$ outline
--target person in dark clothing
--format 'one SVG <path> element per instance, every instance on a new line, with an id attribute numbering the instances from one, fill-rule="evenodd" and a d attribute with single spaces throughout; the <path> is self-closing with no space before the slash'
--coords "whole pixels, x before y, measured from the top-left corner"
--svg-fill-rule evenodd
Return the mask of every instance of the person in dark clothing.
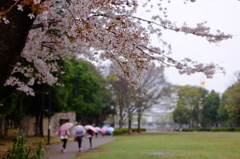
<path id="1" fill-rule="evenodd" d="M 78 151 L 81 152 L 82 138 L 86 133 L 86 131 L 82 125 L 76 125 L 72 130 L 72 135 L 74 135 L 74 142 L 75 140 L 78 144 Z"/>
<path id="2" fill-rule="evenodd" d="M 90 129 L 88 129 L 87 132 L 87 138 L 89 138 L 90 145 L 90 149 L 92 149 L 92 138 L 94 135 L 94 131 L 93 131 Z"/>
<path id="3" fill-rule="evenodd" d="M 95 134 L 96 138 L 98 137 L 98 130 Z"/>
<path id="4" fill-rule="evenodd" d="M 79 152 L 81 152 L 81 146 L 82 140 L 82 136 L 78 136 L 77 135 L 76 140 L 78 143 Z"/>
<path id="5" fill-rule="evenodd" d="M 79 152 L 81 152 L 82 136 L 83 138 L 84 134 L 82 131 L 78 131 L 74 134 L 75 136 L 74 142 L 75 141 L 79 142 L 78 143 Z"/>
<path id="6" fill-rule="evenodd" d="M 66 131 L 59 131 L 60 136 L 61 140 L 63 143 L 62 149 L 61 150 L 62 152 L 66 152 L 66 146 L 68 138 L 70 134 L 68 130 L 64 130 Z"/>

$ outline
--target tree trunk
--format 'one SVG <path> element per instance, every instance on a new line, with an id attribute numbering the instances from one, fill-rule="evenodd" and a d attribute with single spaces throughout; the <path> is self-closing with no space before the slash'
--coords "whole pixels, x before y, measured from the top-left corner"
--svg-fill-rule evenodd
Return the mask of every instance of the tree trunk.
<path id="1" fill-rule="evenodd" d="M 41 111 L 39 122 L 39 137 L 43 137 L 43 115 Z"/>
<path id="2" fill-rule="evenodd" d="M 119 128 L 122 128 L 123 126 L 123 113 L 122 106 L 119 106 Z"/>
<path id="3" fill-rule="evenodd" d="M 44 136 L 43 131 L 43 124 L 44 110 L 44 84 L 42 84 L 42 88 L 41 99 L 41 107 L 40 111 L 41 109 L 40 114 L 39 129 L 40 130 L 39 135 L 39 137 L 43 137 Z"/>
<path id="4" fill-rule="evenodd" d="M 181 123 L 182 119 L 180 117 L 179 122 L 179 129 L 182 128 L 182 121 Z M 189 123 L 189 125 L 190 125 L 190 124 Z"/>
<path id="5" fill-rule="evenodd" d="M 132 132 L 131 126 L 132 122 L 132 117 L 129 116 L 128 119 L 128 134 L 131 134 Z"/>
<path id="6" fill-rule="evenodd" d="M 25 95 L 24 93 L 21 93 L 19 104 L 19 109 L 18 124 L 18 129 L 22 129 L 22 125 L 23 113 L 23 102 Z"/>
<path id="7" fill-rule="evenodd" d="M 238 119 L 236 127 L 240 127 L 240 117 L 238 117 Z"/>
<path id="8" fill-rule="evenodd" d="M 35 132 L 34 136 L 38 136 L 39 134 L 39 115 L 38 106 L 37 104 L 36 110 L 36 114 L 35 119 L 36 117 L 35 128 Z"/>
<path id="9" fill-rule="evenodd" d="M 0 136 L 3 136 L 4 124 L 5 126 L 4 122 L 5 124 L 5 119 L 3 115 L 0 117 Z"/>
<path id="10" fill-rule="evenodd" d="M 137 120 L 138 122 L 138 133 L 141 133 L 141 114 L 139 112 Z"/>
<path id="11" fill-rule="evenodd" d="M 6 120 L 4 122 L 4 136 L 8 136 L 8 132 L 9 126 L 8 120 Z M 4 118 L 6 119 L 6 117 Z"/>
<path id="12" fill-rule="evenodd" d="M 34 20 L 29 18 L 28 15 L 31 11 L 27 5 L 22 12 L 17 9 L 17 5 L 14 5 L 6 14 L 6 18 L 11 22 L 8 24 L 3 23 L 5 22 L 0 23 L 0 28 L 1 32 L 0 37 L 0 75 L 1 73 L 0 80 L 0 88 L 1 88 L 10 75 L 15 65 L 18 60 L 25 45 L 29 31 L 30 30 Z M 4 11 L 8 10 L 15 2 L 16 1 L 8 0 L 0 0 L 0 5 L 3 10 Z M 22 0 L 21 0 L 17 3 L 19 4 Z"/>

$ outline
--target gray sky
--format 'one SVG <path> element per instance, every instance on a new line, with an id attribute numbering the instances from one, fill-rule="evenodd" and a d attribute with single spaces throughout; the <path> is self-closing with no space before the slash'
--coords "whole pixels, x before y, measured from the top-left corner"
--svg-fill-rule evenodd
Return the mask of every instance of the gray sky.
<path id="1" fill-rule="evenodd" d="M 221 42 L 218 44 L 211 44 L 203 38 L 198 37 L 191 35 L 185 35 L 185 34 L 168 31 L 165 31 L 164 38 L 167 41 L 172 45 L 172 50 L 173 54 L 171 56 L 177 59 L 182 59 L 185 57 L 190 57 L 192 60 L 200 62 L 207 63 L 213 62 L 223 67 L 226 71 L 226 75 L 218 73 L 211 79 L 207 79 L 199 73 L 190 76 L 186 75 L 180 75 L 176 69 L 172 68 L 167 68 L 165 73 L 169 81 L 173 83 L 173 84 L 186 85 L 186 84 L 199 86 L 201 77 L 205 82 L 205 88 L 210 91 L 213 89 L 219 93 L 223 93 L 230 85 L 234 83 L 234 74 L 236 71 L 240 71 L 240 17 L 240 1 L 236 0 L 196 0 L 195 4 L 188 1 L 185 5 L 183 0 L 171 0 L 171 2 L 166 4 L 168 16 L 168 19 L 172 21 L 177 22 L 177 24 L 181 24 L 186 21 L 189 25 L 193 25 L 200 22 L 207 21 L 207 26 L 210 26 L 212 30 L 220 30 L 226 33 L 232 34 L 233 38 L 229 40 Z M 162 1 L 167 2 L 167 0 Z"/>

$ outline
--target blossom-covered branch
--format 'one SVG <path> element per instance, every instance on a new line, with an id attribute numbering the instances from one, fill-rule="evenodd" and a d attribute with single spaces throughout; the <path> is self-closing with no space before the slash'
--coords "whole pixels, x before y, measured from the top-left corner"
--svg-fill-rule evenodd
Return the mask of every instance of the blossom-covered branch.
<path id="1" fill-rule="evenodd" d="M 27 0 L 23 1 L 19 1 L 18 5 L 10 10 L 16 9 L 20 13 L 24 12 L 25 14 L 20 15 L 35 21 L 31 26 L 31 30 L 28 32 L 26 45 L 20 55 L 29 62 L 33 64 L 32 68 L 34 71 L 28 68 L 24 72 L 31 83 L 19 83 L 14 77 L 10 77 L 5 83 L 5 85 L 18 85 L 18 89 L 22 89 L 26 92 L 31 92 L 31 89 L 27 90 L 24 84 L 30 88 L 32 82 L 45 83 L 53 84 L 57 82 L 57 76 L 61 71 L 62 67 L 58 65 L 57 61 L 61 59 L 70 58 L 82 58 L 100 63 L 109 60 L 117 63 L 121 70 L 114 73 L 127 78 L 133 84 L 138 84 L 139 80 L 144 72 L 157 64 L 164 66 L 172 66 L 179 70 L 179 74 L 191 74 L 197 72 L 202 72 L 208 77 L 212 77 L 214 73 L 222 68 L 214 64 L 202 64 L 187 58 L 179 61 L 169 56 L 171 52 L 171 45 L 163 39 L 163 35 L 162 28 L 194 35 L 204 37 L 210 42 L 216 43 L 231 38 L 231 36 L 220 31 L 212 33 L 210 27 L 207 27 L 205 23 L 200 23 L 195 27 L 190 27 L 186 24 L 179 26 L 167 19 L 166 16 L 161 17 L 160 14 L 166 15 L 165 11 L 160 9 L 159 13 L 155 13 L 150 20 L 135 16 L 140 5 L 140 2 L 136 0 L 90 0 L 86 1 L 72 0 L 49 0 L 45 1 L 35 0 Z M 152 35 L 156 35 L 160 41 L 157 47 L 152 45 Z M 21 72 L 24 66 L 20 65 L 15 65 L 14 71 L 12 71 L 13 76 L 16 71 Z M 11 20 L 11 16 L 6 15 L 10 23 L 15 23 Z M 2 27 L 6 30 L 7 28 L 0 24 L 0 28 Z M 146 5 L 151 3 L 146 0 Z M 27 8 L 31 10 L 25 13 Z"/>

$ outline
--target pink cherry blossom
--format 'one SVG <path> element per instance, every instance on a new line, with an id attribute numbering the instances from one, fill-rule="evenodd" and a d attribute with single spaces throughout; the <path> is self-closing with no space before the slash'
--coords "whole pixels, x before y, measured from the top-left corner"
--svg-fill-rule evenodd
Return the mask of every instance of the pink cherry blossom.
<path id="1" fill-rule="evenodd" d="M 35 5 L 40 3 L 42 1 L 40 0 L 33 0 L 33 2 Z"/>

